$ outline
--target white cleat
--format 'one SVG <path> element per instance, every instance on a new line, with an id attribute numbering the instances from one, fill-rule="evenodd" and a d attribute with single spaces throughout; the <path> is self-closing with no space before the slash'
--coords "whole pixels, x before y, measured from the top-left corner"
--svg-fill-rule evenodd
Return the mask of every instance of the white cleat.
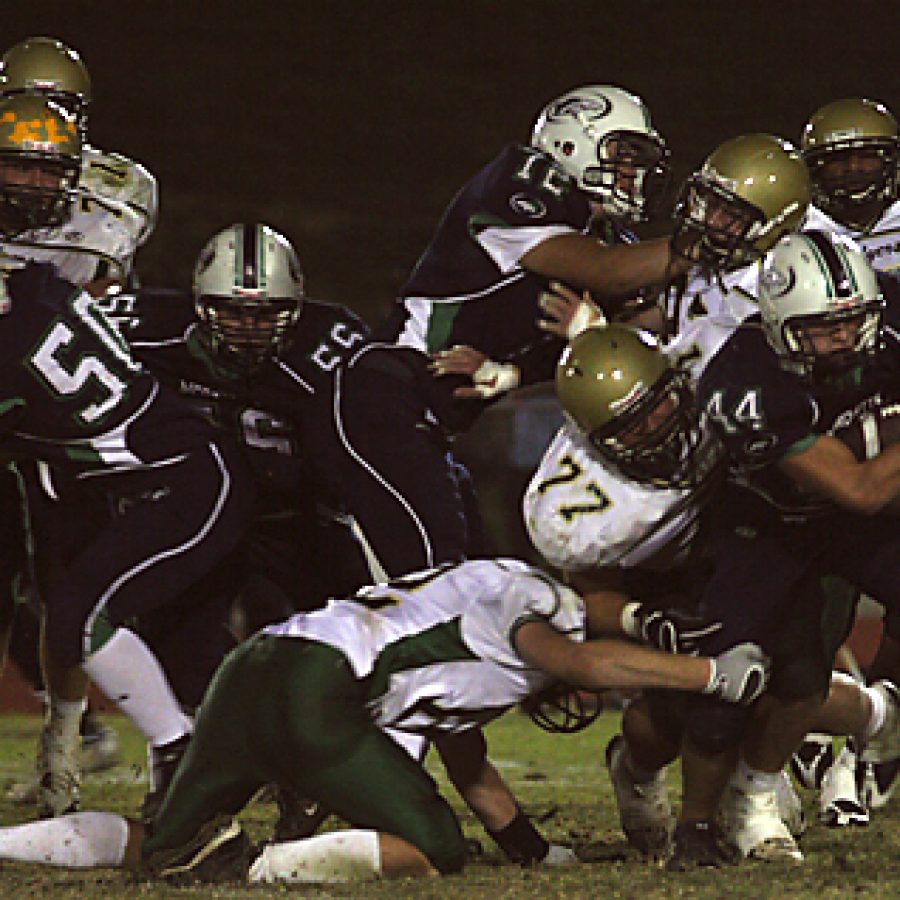
<path id="1" fill-rule="evenodd" d="M 867 826 L 869 822 L 869 812 L 859 795 L 856 776 L 857 758 L 852 741 L 848 740 L 832 767 L 824 775 L 820 795 L 820 821 L 828 827 Z"/>
<path id="2" fill-rule="evenodd" d="M 119 741 L 117 733 L 114 729 L 91 717 L 89 721 L 89 727 L 83 731 L 80 741 L 79 756 L 80 769 L 84 773 L 94 773 L 104 771 L 120 763 Z"/>
<path id="3" fill-rule="evenodd" d="M 833 739 L 831 735 L 817 734 L 808 734 L 790 760 L 790 767 L 799 784 L 809 790 L 819 790 L 826 771 L 830 768 L 834 761 Z"/>
<path id="4" fill-rule="evenodd" d="M 643 853 L 650 855 L 662 855 L 668 851 L 674 827 L 674 818 L 667 794 L 665 770 L 658 772 L 649 782 L 636 782 L 625 765 L 626 744 L 622 735 L 615 735 L 606 747 L 606 761 L 619 813 L 622 828 L 629 842 Z"/>
<path id="5" fill-rule="evenodd" d="M 786 861 L 796 863 L 803 861 L 803 855 L 789 829 L 780 816 L 777 790 L 746 792 L 730 784 L 724 793 L 720 807 L 720 820 L 725 837 L 744 857 L 765 861 Z"/>

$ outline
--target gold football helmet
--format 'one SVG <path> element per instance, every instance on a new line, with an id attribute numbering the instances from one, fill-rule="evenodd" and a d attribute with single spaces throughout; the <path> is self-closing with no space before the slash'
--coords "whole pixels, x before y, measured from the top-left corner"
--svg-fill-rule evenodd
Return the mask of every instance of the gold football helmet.
<path id="1" fill-rule="evenodd" d="M 810 173 L 814 201 L 818 207 L 844 224 L 864 226 L 898 197 L 900 142 L 897 120 L 883 104 L 870 100 L 858 98 L 839 100 L 826 104 L 814 113 L 805 127 L 801 139 L 801 151 Z"/>
<path id="2" fill-rule="evenodd" d="M 19 94 L 0 99 L 0 235 L 9 238 L 33 229 L 59 226 L 69 218 L 81 167 L 81 139 L 73 117 L 55 103 L 36 95 Z"/>
<path id="3" fill-rule="evenodd" d="M 672 366 L 655 337 L 649 333 L 622 325 L 613 324 L 602 328 L 589 328 L 574 339 L 562 354 L 556 371 L 556 391 L 566 415 L 586 436 L 597 452 L 629 478 L 664 485 L 695 485 L 695 451 L 701 443 L 702 433 L 688 373 Z"/>
<path id="4" fill-rule="evenodd" d="M 39 94 L 53 100 L 75 116 L 80 133 L 84 138 L 87 119 L 87 109 L 91 96 L 91 83 L 89 75 L 78 53 L 58 40 L 50 37 L 30 37 L 9 49 L 0 60 L 0 96 L 26 93 Z"/>
<path id="5" fill-rule="evenodd" d="M 685 181 L 676 204 L 673 247 L 712 270 L 732 269 L 749 263 L 769 250 L 781 236 L 797 229 L 804 218 L 811 196 L 810 179 L 800 154 L 791 144 L 771 134 L 747 134 L 727 141 L 714 150 L 699 169 Z"/>

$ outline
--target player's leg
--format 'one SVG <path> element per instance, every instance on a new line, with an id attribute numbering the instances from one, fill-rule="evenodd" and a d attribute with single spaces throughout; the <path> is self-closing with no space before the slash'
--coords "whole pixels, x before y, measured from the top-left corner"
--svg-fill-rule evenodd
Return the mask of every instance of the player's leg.
<path id="1" fill-rule="evenodd" d="M 212 445 L 204 451 L 195 453 L 173 467 L 134 477 L 128 496 L 118 496 L 118 512 L 90 543 L 73 554 L 67 565 L 60 567 L 45 594 L 47 611 L 48 680 L 54 672 L 50 690 L 65 689 L 64 683 L 79 668 L 129 716 L 153 748 L 164 748 L 190 732 L 190 722 L 182 711 L 156 658 L 137 634 L 121 624 L 162 605 L 176 601 L 189 585 L 226 555 L 238 540 L 246 513 L 246 490 L 218 449 Z"/>
<path id="2" fill-rule="evenodd" d="M 386 573 L 396 575 L 464 557 L 467 547 L 466 517 L 458 483 L 448 461 L 446 438 L 429 417 L 418 379 L 427 373 L 407 363 L 413 352 L 377 349 L 363 354 L 343 373 L 338 383 L 335 422 L 340 449 L 334 464 L 347 502 Z"/>

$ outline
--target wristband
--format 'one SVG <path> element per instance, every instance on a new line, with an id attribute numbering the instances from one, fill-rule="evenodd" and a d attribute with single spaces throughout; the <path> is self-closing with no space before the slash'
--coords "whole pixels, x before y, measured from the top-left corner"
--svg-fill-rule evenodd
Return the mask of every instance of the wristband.
<path id="1" fill-rule="evenodd" d="M 487 830 L 492 839 L 497 843 L 510 860 L 525 865 L 542 861 L 549 851 L 550 845 L 535 828 L 527 816 L 522 810 L 518 810 L 511 822 L 507 826 L 497 831 Z"/>
<path id="2" fill-rule="evenodd" d="M 472 375 L 472 380 L 482 397 L 486 399 L 511 390 L 519 385 L 520 377 L 518 368 L 512 364 L 498 363 L 490 359 L 486 359 Z"/>

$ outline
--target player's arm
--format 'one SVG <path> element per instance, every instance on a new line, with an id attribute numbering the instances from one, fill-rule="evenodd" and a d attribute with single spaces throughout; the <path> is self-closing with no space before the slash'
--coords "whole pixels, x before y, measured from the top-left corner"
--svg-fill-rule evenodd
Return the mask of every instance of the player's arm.
<path id="1" fill-rule="evenodd" d="M 518 627 L 514 636 L 515 649 L 525 661 L 574 688 L 596 692 L 610 688 L 665 688 L 710 694 L 732 702 L 750 702 L 764 690 L 769 663 L 760 649 L 752 644 L 739 645 L 714 658 L 684 656 L 665 653 L 651 648 L 616 640 L 589 640 L 583 643 L 575 643 L 556 631 L 545 621 L 529 620 Z"/>
<path id="2" fill-rule="evenodd" d="M 626 588 L 623 569 L 614 566 L 570 573 L 567 580 L 582 596 L 587 607 L 588 637 L 595 638 L 622 635 L 645 642 L 651 646 L 672 653 L 691 653 L 696 651 L 701 640 L 721 630 L 723 624 L 672 606 L 665 608 L 658 608 L 636 601 Z"/>
<path id="3" fill-rule="evenodd" d="M 553 235 L 527 251 L 521 258 L 520 263 L 527 270 L 601 296 L 620 296 L 629 294 L 651 285 L 663 285 L 690 268 L 691 263 L 679 255 L 672 253 L 668 238 L 661 238 L 629 244 L 606 245 L 587 235 L 573 233 Z"/>
<path id="4" fill-rule="evenodd" d="M 557 864 L 576 861 L 571 851 L 566 848 L 552 845 L 540 834 L 520 807 L 499 773 L 487 757 L 485 740 L 480 729 L 469 729 L 460 733 L 444 735 L 434 742 L 449 777 L 463 799 L 498 845 L 511 860 L 521 863 L 543 862 Z"/>
<path id="5" fill-rule="evenodd" d="M 783 457 L 779 462 L 780 468 L 800 486 L 831 498 L 840 506 L 862 514 L 873 515 L 887 508 L 895 511 L 900 501 L 900 444 L 891 445 L 871 459 L 860 462 L 843 442 L 828 435 L 821 435 L 804 451 Z"/>

